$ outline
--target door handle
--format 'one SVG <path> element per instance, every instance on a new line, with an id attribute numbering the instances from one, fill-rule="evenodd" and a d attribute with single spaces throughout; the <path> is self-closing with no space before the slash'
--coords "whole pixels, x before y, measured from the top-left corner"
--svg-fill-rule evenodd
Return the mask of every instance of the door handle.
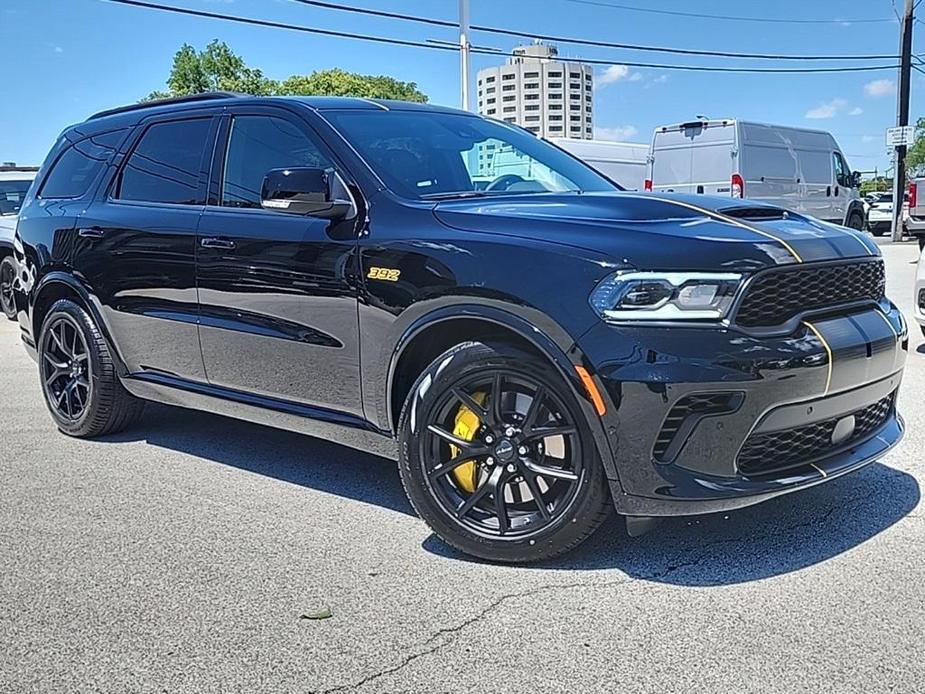
<path id="1" fill-rule="evenodd" d="M 210 237 L 201 239 L 200 244 L 202 248 L 206 248 L 228 250 L 232 250 L 237 246 L 233 240 L 222 238 Z"/>
<path id="2" fill-rule="evenodd" d="M 834 190 L 834 194 L 836 197 L 839 196 L 839 187 L 837 186 L 835 186 Z"/>
<path id="3" fill-rule="evenodd" d="M 99 227 L 89 227 L 87 228 L 79 228 L 77 231 L 79 237 L 91 239 L 102 239 L 104 236 L 104 231 Z"/>
<path id="4" fill-rule="evenodd" d="M 826 191 L 826 196 L 829 197 L 831 196 L 831 186 L 827 186 Z"/>

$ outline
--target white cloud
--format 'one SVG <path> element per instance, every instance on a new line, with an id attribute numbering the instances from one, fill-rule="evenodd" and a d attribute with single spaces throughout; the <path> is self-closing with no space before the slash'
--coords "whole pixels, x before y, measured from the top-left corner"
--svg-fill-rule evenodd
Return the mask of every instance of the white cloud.
<path id="1" fill-rule="evenodd" d="M 863 109 L 860 107 L 855 107 L 847 114 L 850 116 L 858 116 L 863 114 Z"/>
<path id="2" fill-rule="evenodd" d="M 616 141 L 626 141 L 638 134 L 638 129 L 631 125 L 623 125 L 625 126 L 605 127 L 594 127 L 594 137 L 598 139 Z"/>
<path id="3" fill-rule="evenodd" d="M 636 81 L 642 77 L 637 73 L 631 73 L 629 67 L 624 65 L 612 65 L 605 69 L 603 72 L 599 73 L 595 81 L 595 88 L 599 88 L 623 80 L 627 79 L 631 81 Z"/>
<path id="4" fill-rule="evenodd" d="M 864 91 L 867 96 L 874 98 L 886 96 L 893 94 L 895 91 L 896 86 L 894 81 L 886 78 L 871 81 L 864 85 Z"/>
<path id="5" fill-rule="evenodd" d="M 60 54 L 64 52 L 62 47 L 58 46 L 55 46 L 54 48 L 54 52 L 58 54 Z"/>
<path id="6" fill-rule="evenodd" d="M 846 100 L 839 98 L 835 98 L 828 102 L 820 104 L 806 112 L 805 118 L 810 119 L 828 119 L 833 117 L 847 106 Z"/>

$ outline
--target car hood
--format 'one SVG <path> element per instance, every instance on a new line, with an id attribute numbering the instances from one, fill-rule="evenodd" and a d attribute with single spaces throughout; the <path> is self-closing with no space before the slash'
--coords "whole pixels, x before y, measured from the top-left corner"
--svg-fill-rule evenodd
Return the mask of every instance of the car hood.
<path id="1" fill-rule="evenodd" d="M 613 261 L 642 269 L 683 270 L 727 269 L 752 270 L 774 265 L 876 256 L 880 254 L 875 244 L 859 233 L 756 201 L 693 195 L 620 193 L 553 194 L 549 193 L 442 201 L 435 205 L 434 214 L 441 223 L 460 230 L 506 235 L 557 243 L 601 253 Z"/>

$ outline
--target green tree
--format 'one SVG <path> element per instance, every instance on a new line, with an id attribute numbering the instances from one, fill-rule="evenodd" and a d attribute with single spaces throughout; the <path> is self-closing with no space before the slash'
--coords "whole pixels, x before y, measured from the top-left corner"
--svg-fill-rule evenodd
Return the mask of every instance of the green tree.
<path id="1" fill-rule="evenodd" d="M 893 185 L 892 178 L 888 178 L 883 176 L 879 176 L 863 181 L 861 184 L 859 191 L 862 196 L 864 196 L 872 192 L 892 191 Z"/>
<path id="2" fill-rule="evenodd" d="M 265 76 L 261 70 L 250 67 L 223 42 L 215 39 L 202 52 L 185 43 L 175 54 L 165 91 L 159 90 L 151 93 L 143 100 L 148 100 L 214 91 L 229 91 L 257 95 L 312 95 L 345 96 L 402 100 L 423 103 L 427 101 L 427 96 L 418 90 L 416 83 L 399 81 L 391 77 L 355 74 L 339 69 L 316 71 L 309 75 L 294 75 L 280 83 Z"/>
<path id="3" fill-rule="evenodd" d="M 155 91 L 148 95 L 147 100 L 153 99 L 215 91 L 228 91 L 258 95 L 273 95 L 278 87 L 276 82 L 264 76 L 261 70 L 248 67 L 242 58 L 236 54 L 224 43 L 215 39 L 202 51 L 197 51 L 192 45 L 184 44 L 175 54 L 172 68 L 167 81 L 168 91 Z"/>
<path id="4" fill-rule="evenodd" d="M 278 86 L 277 93 L 281 95 L 295 95 L 306 96 L 311 95 L 344 96 L 400 100 L 421 103 L 427 102 L 428 97 L 419 90 L 415 82 L 403 82 L 387 76 L 360 75 L 337 68 L 313 72 L 309 75 L 294 75 L 283 81 Z"/>
<path id="5" fill-rule="evenodd" d="M 925 175 L 925 118 L 919 118 L 915 125 L 915 139 L 913 145 L 909 147 L 907 151 L 906 166 L 907 175 L 911 177 Z"/>

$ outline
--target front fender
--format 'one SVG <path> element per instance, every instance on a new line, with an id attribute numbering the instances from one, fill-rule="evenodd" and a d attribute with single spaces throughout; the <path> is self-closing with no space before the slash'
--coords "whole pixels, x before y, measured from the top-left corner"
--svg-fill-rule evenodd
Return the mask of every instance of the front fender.
<path id="1" fill-rule="evenodd" d="M 593 438 L 611 484 L 619 482 L 612 450 L 603 423 L 590 398 L 575 367 L 582 366 L 591 371 L 591 366 L 569 334 L 548 316 L 538 310 L 521 306 L 515 306 L 485 299 L 485 303 L 456 303 L 438 306 L 423 306 L 424 302 L 403 313 L 395 328 L 398 335 L 394 341 L 389 341 L 394 347 L 386 360 L 376 368 L 381 370 L 380 376 L 364 373 L 364 383 L 383 382 L 381 406 L 388 415 L 383 429 L 391 429 L 395 414 L 391 405 L 397 367 L 404 352 L 424 331 L 439 324 L 464 319 L 475 319 L 512 331 L 535 347 L 551 362 L 568 385 L 576 399 Z M 602 387 L 592 372 L 592 376 L 602 393 Z"/>

